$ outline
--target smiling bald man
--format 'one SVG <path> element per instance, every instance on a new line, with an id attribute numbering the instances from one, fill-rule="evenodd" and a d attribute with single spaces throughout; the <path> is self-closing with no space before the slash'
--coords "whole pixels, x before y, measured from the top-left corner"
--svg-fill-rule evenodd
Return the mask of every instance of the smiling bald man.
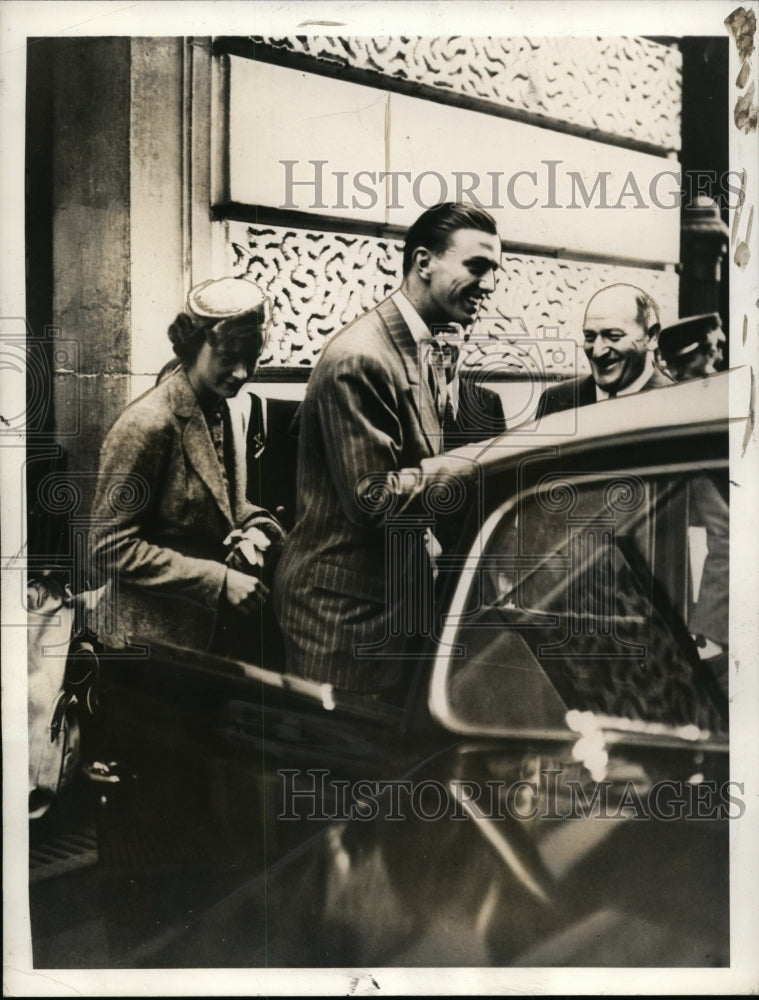
<path id="1" fill-rule="evenodd" d="M 590 365 L 591 374 L 566 381 L 545 390 L 538 404 L 536 419 L 551 413 L 616 397 L 673 384 L 673 380 L 656 366 L 654 359 L 660 328 L 658 305 L 647 293 L 635 285 L 619 283 L 601 289 L 592 296 L 586 309 L 583 325 L 583 348 Z"/>

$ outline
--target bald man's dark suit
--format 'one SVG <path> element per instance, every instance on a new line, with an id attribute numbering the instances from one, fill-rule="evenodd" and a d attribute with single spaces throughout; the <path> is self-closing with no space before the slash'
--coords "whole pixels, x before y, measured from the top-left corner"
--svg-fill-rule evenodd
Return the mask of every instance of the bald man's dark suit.
<path id="1" fill-rule="evenodd" d="M 588 405 L 596 402 L 596 384 L 591 374 L 574 378 L 549 387 L 541 395 L 535 415 L 535 419 L 578 406 Z M 673 380 L 659 369 L 654 367 L 652 375 L 639 391 L 673 385 Z"/>
<path id="2" fill-rule="evenodd" d="M 467 444 L 480 442 L 504 433 L 507 428 L 501 397 L 496 391 L 477 381 L 478 373 L 474 371 L 460 373 L 459 404 L 455 418 L 446 420 L 444 424 L 444 447 L 446 451 Z"/>
<path id="3" fill-rule="evenodd" d="M 272 398 L 262 399 L 257 393 L 250 392 L 249 428 L 247 434 L 247 446 L 248 498 L 273 513 L 287 530 L 291 528 L 295 517 L 297 437 L 291 430 L 298 404 L 295 400 Z M 263 414 L 264 406 L 266 413 L 265 420 Z"/>
<path id="4" fill-rule="evenodd" d="M 423 460 L 441 452 L 442 436 L 431 387 L 420 375 L 418 346 L 395 304 L 389 298 L 341 331 L 327 343 L 311 376 L 300 413 L 296 523 L 285 544 L 273 590 L 274 607 L 285 639 L 288 671 L 346 689 L 369 692 L 396 684 L 408 664 L 392 658 L 390 645 L 382 656 L 366 656 L 366 647 L 383 644 L 391 619 L 401 605 L 394 604 L 394 580 L 415 573 L 420 586 L 432 587 L 431 575 L 421 531 L 410 531 L 408 549 L 389 557 L 386 516 L 395 502 L 377 486 L 389 472 L 418 467 Z"/>

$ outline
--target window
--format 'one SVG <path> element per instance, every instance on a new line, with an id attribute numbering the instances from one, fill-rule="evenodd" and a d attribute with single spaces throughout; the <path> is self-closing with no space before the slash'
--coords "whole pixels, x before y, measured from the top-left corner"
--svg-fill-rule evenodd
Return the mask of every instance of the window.
<path id="1" fill-rule="evenodd" d="M 507 732 L 564 728 L 569 709 L 629 721 L 629 728 L 652 732 L 687 731 L 690 735 L 725 734 L 727 729 L 728 513 L 726 470 L 701 470 L 604 476 L 545 472 L 531 490 L 503 506 L 491 522 L 477 566 L 471 573 L 452 643 L 464 655 L 450 658 L 445 678 L 445 700 L 458 728 Z M 701 637 L 710 639 L 710 659 L 699 656 Z"/>

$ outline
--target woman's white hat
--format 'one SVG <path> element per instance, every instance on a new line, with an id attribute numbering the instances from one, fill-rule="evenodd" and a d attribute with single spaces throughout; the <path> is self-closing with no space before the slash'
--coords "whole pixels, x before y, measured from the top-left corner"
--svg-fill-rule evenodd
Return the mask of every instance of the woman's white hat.
<path id="1" fill-rule="evenodd" d="M 187 299 L 187 312 L 192 318 L 204 322 L 211 320 L 241 319 L 251 314 L 257 314 L 259 323 L 268 319 L 268 301 L 259 286 L 244 277 L 225 277 L 220 279 L 209 279 L 195 286 L 189 293 Z"/>

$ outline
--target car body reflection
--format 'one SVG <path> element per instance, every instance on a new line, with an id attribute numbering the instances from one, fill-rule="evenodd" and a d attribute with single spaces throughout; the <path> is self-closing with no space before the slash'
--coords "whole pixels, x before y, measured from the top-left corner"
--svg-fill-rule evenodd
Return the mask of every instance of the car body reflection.
<path id="1" fill-rule="evenodd" d="M 697 607 L 712 599 L 712 617 L 727 613 L 722 593 L 708 597 L 709 577 L 725 573 L 729 441 L 728 392 L 734 405 L 746 382 L 741 371 L 648 393 L 645 410 L 636 396 L 582 408 L 574 434 L 564 434 L 561 413 L 465 453 L 476 456 L 483 472 L 457 530 L 458 548 L 441 556 L 436 626 L 410 671 L 406 696 L 393 703 L 289 678 L 272 662 L 254 666 L 156 646 L 149 661 L 105 662 L 103 730 L 108 753 L 121 764 L 123 779 L 104 795 L 98 828 L 104 899 L 110 900 L 108 934 L 114 964 L 181 967 L 436 965 L 717 966 L 729 964 L 728 821 L 743 809 L 728 768 L 729 728 L 725 683 L 699 655 L 691 624 Z M 711 528 L 703 512 L 706 493 L 712 501 Z M 691 529 L 706 525 L 699 549 Z"/>

